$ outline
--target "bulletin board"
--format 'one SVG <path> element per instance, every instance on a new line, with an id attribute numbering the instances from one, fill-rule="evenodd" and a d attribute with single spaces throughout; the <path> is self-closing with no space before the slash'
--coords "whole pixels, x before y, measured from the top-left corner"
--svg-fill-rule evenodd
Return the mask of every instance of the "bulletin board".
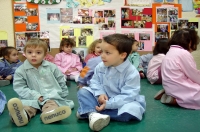
<path id="1" fill-rule="evenodd" d="M 15 31 L 16 46 L 19 50 L 23 50 L 23 46 L 25 45 L 27 40 L 34 37 L 39 38 L 47 42 L 49 46 L 50 52 L 58 53 L 60 42 L 63 38 L 73 38 L 76 42 L 76 50 L 84 49 L 85 53 L 87 48 L 95 39 L 98 39 L 110 34 L 116 33 L 120 33 L 128 35 L 133 37 L 138 40 L 140 45 L 138 49 L 140 52 L 147 53 L 151 52 L 156 40 L 156 32 L 158 32 L 158 26 L 167 28 L 167 32 L 173 31 L 172 27 L 178 27 L 178 23 L 181 16 L 182 6 L 179 4 L 168 3 L 171 1 L 170 0 L 162 1 L 163 2 L 169 2 L 167 3 L 152 3 L 151 4 L 152 0 L 106 0 L 100 0 L 92 1 L 96 3 L 89 2 L 90 0 L 84 3 L 81 3 L 82 0 L 71 0 L 72 4 L 68 0 L 18 0 L 13 2 L 14 11 L 14 15 L 13 17 L 16 22 L 14 23 Z M 170 14 L 175 16 L 176 20 L 175 24 L 171 26 L 170 18 L 163 22 L 158 20 L 158 10 L 159 8 L 163 9 L 167 8 L 167 14 L 172 13 L 176 10 L 178 14 Z M 35 1 L 39 3 L 34 4 Z M 30 3 L 26 1 L 32 1 Z"/>

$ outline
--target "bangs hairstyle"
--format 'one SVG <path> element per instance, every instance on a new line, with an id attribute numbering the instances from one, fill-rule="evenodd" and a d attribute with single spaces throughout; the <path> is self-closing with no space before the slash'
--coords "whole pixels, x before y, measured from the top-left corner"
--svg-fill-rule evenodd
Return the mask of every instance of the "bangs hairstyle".
<path id="1" fill-rule="evenodd" d="M 67 46 L 75 47 L 76 45 L 74 40 L 70 38 L 63 38 L 60 43 L 59 51 L 62 52 L 63 50 L 61 49 L 65 46 L 66 46 L 69 47 Z"/>
<path id="2" fill-rule="evenodd" d="M 196 31 L 192 29 L 182 29 L 180 30 L 175 31 L 173 35 L 169 41 L 168 45 L 170 46 L 173 45 L 178 45 L 185 49 L 186 50 L 188 50 L 189 52 L 190 48 L 194 51 L 197 49 L 197 45 L 199 44 L 199 36 L 198 36 Z M 191 43 L 191 45 L 189 48 L 189 44 Z"/>
<path id="3" fill-rule="evenodd" d="M 39 39 L 35 38 L 32 38 L 28 40 L 24 48 L 24 51 L 25 53 L 27 48 L 31 48 L 42 47 L 43 48 L 45 53 L 48 51 L 47 43 Z"/>
<path id="4" fill-rule="evenodd" d="M 126 52 L 127 54 L 126 58 L 123 60 L 127 60 L 126 59 L 131 52 L 133 43 L 135 42 L 135 39 L 131 38 L 133 37 L 129 38 L 127 35 L 121 34 L 113 34 L 103 37 L 103 40 L 107 43 L 113 45 L 115 48 L 116 46 L 116 48 L 120 54 Z"/>
<path id="5" fill-rule="evenodd" d="M 4 57 L 3 58 L 6 56 L 9 57 L 12 51 L 15 50 L 17 51 L 17 49 L 13 47 L 9 46 L 7 47 L 1 47 L 0 50 L 0 57 Z"/>
<path id="6" fill-rule="evenodd" d="M 93 41 L 88 48 L 88 54 L 90 54 L 94 52 L 95 50 L 95 48 L 98 43 L 102 43 L 102 39 L 98 39 L 94 41 Z"/>
<path id="7" fill-rule="evenodd" d="M 153 55 L 162 54 L 166 54 L 167 53 L 169 49 L 169 45 L 168 44 L 169 40 L 166 38 L 162 38 L 158 39 L 158 40 L 155 46 L 153 51 Z"/>

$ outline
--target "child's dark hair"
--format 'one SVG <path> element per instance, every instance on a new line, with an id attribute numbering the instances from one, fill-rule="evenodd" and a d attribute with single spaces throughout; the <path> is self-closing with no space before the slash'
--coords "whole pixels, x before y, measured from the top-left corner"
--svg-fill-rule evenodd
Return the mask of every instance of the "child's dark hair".
<path id="1" fill-rule="evenodd" d="M 127 60 L 126 59 L 131 52 L 132 48 L 132 46 L 135 41 L 134 40 L 136 39 L 130 38 L 126 35 L 122 34 L 112 34 L 104 37 L 103 36 L 103 40 L 107 43 L 112 45 L 116 47 L 116 48 L 120 54 L 126 52 L 127 54 L 126 58 L 123 60 Z"/>
<path id="2" fill-rule="evenodd" d="M 191 48 L 194 52 L 197 48 L 198 43 L 199 45 L 199 37 L 196 31 L 192 29 L 181 29 L 176 31 L 175 31 L 173 35 L 169 41 L 168 45 L 170 46 L 173 45 L 178 45 L 185 49 L 186 50 L 190 51 Z M 190 43 L 191 45 L 191 46 L 189 45 Z"/>
<path id="3" fill-rule="evenodd" d="M 18 50 L 16 48 L 9 46 L 7 47 L 1 47 L 0 50 L 0 57 L 4 57 L 3 58 L 6 56 L 9 56 L 13 50 Z"/>
<path id="4" fill-rule="evenodd" d="M 61 49 L 65 46 L 66 46 L 69 47 L 67 46 L 75 47 L 76 45 L 75 46 L 75 41 L 73 39 L 69 38 L 63 38 L 60 43 L 59 51 L 62 52 L 63 50 Z"/>
<path id="5" fill-rule="evenodd" d="M 169 49 L 169 45 L 168 44 L 169 40 L 166 38 L 162 38 L 158 39 L 158 40 L 155 46 L 153 51 L 153 55 L 162 54 L 166 54 L 167 53 Z"/>

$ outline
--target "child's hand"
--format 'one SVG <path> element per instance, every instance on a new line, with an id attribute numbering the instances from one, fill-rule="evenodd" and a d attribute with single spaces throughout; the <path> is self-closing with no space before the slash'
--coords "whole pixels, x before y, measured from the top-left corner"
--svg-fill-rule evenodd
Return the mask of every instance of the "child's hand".
<path id="1" fill-rule="evenodd" d="M 79 70 L 76 68 L 70 68 L 71 73 L 72 72 L 77 71 Z"/>
<path id="2" fill-rule="evenodd" d="M 43 96 L 40 96 L 38 100 L 39 102 L 43 102 Z"/>
<path id="3" fill-rule="evenodd" d="M 12 79 L 12 75 L 8 75 L 5 79 L 6 80 L 11 80 Z"/>
<path id="4" fill-rule="evenodd" d="M 98 99 L 99 104 L 103 104 L 107 102 L 105 101 L 109 99 L 108 98 L 107 95 L 103 94 L 99 96 Z"/>
<path id="5" fill-rule="evenodd" d="M 4 77 L 0 76 L 0 80 L 4 79 L 2 78 Z"/>
<path id="6" fill-rule="evenodd" d="M 70 74 L 70 72 L 68 70 L 64 73 L 66 74 Z"/>
<path id="7" fill-rule="evenodd" d="M 96 110 L 99 111 L 101 111 L 105 109 L 106 103 L 101 104 L 103 105 L 97 106 L 96 105 Z"/>

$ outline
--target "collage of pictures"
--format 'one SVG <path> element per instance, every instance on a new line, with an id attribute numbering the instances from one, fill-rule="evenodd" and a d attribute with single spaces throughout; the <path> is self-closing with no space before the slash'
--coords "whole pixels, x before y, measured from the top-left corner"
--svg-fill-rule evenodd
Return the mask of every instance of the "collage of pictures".
<path id="1" fill-rule="evenodd" d="M 64 26 L 60 28 L 61 33 L 60 37 L 61 35 L 61 39 L 66 38 L 70 38 L 74 39 L 74 40 L 76 43 L 76 47 L 89 47 L 87 46 L 93 42 L 93 30 L 92 26 L 91 28 L 78 28 L 66 27 Z"/>
<path id="2" fill-rule="evenodd" d="M 158 7 L 156 10 L 156 22 L 177 22 L 178 20 L 178 8 L 174 7 L 172 8 Z"/>
<path id="3" fill-rule="evenodd" d="M 121 8 L 121 28 L 152 28 L 152 8 Z"/>
<path id="4" fill-rule="evenodd" d="M 16 48 L 19 52 L 23 52 L 24 46 L 25 46 L 27 41 L 32 38 L 39 38 L 41 40 L 46 42 L 48 46 L 48 50 L 50 51 L 50 44 L 49 35 L 49 31 L 45 31 L 41 32 L 17 32 L 15 33 L 16 41 Z"/>
<path id="5" fill-rule="evenodd" d="M 99 30 L 115 30 L 115 10 L 91 10 L 87 8 L 82 9 L 78 9 L 78 14 L 76 15 L 73 14 L 73 10 L 72 8 L 68 8 L 52 9 L 48 8 L 50 9 L 47 9 L 47 23 L 65 23 L 82 24 L 98 24 L 99 28 Z"/>
<path id="6" fill-rule="evenodd" d="M 131 37 L 139 41 L 139 43 L 138 50 L 141 51 L 145 51 L 152 50 L 152 44 L 151 46 L 152 41 L 151 43 L 152 39 L 152 33 L 151 31 L 137 32 L 126 31 L 122 31 L 122 34 L 124 34 L 128 36 L 129 37 Z"/>
<path id="7" fill-rule="evenodd" d="M 19 4 L 14 4 L 14 14 L 15 12 L 14 19 L 15 25 L 21 27 L 27 31 L 36 31 L 38 29 L 39 25 L 37 20 L 39 19 L 38 13 L 38 9 L 36 8 L 29 8 L 28 9 L 27 4 L 22 4 L 23 3 Z M 34 18 L 38 17 L 37 18 L 37 19 Z"/>

